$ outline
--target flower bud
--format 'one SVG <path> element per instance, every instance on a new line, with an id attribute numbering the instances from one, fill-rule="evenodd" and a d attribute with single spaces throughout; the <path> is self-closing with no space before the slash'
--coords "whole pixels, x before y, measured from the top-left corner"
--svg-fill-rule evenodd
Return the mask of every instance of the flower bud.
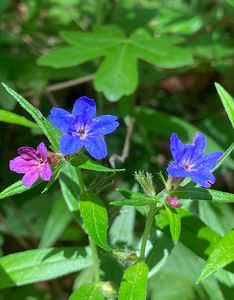
<path id="1" fill-rule="evenodd" d="M 181 206 L 181 200 L 174 196 L 167 196 L 166 199 L 166 203 L 172 208 L 177 208 Z"/>

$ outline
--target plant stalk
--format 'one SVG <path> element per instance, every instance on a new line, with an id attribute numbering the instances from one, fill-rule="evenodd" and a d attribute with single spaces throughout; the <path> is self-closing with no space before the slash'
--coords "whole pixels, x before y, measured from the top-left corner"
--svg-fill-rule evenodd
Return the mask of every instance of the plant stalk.
<path id="1" fill-rule="evenodd" d="M 145 251 L 148 238 L 154 218 L 157 208 L 156 209 L 156 204 L 151 204 L 149 210 L 148 216 L 147 217 L 143 234 L 142 239 L 140 253 L 140 259 L 144 260 L 145 258 Z"/>

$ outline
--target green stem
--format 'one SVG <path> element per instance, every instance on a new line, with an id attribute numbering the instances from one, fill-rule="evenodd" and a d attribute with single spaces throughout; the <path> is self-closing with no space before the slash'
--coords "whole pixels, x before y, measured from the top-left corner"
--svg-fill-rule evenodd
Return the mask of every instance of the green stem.
<path id="1" fill-rule="evenodd" d="M 155 204 L 151 204 L 150 207 L 149 212 L 147 217 L 145 226 L 142 238 L 142 240 L 140 252 L 140 259 L 144 260 L 145 256 L 145 251 L 148 238 L 151 228 L 152 222 L 153 222 L 156 211 L 156 209 L 157 209 Z"/>
<path id="2" fill-rule="evenodd" d="M 94 273 L 94 279 L 95 283 L 98 283 L 100 280 L 99 260 L 98 254 L 97 247 L 93 240 L 89 236 L 89 243 L 91 248 L 92 254 L 93 263 Z M 81 194 L 85 192 L 86 188 L 84 182 L 83 176 L 81 171 L 79 167 L 77 167 L 76 170 L 78 181 L 79 186 L 80 188 L 80 192 Z"/>
<path id="3" fill-rule="evenodd" d="M 94 281 L 95 283 L 99 283 L 100 281 L 100 274 L 99 263 L 99 259 L 97 250 L 97 246 L 96 245 L 91 238 L 90 236 L 89 238 L 89 242 L 91 247 L 92 253 L 93 266 L 94 272 Z"/>
<path id="4" fill-rule="evenodd" d="M 155 203 L 150 205 L 148 214 L 145 225 L 144 231 L 143 233 L 141 246 L 140 253 L 140 259 L 144 260 L 145 258 L 145 251 L 148 238 L 151 228 L 156 212 L 161 208 L 158 208 L 156 203 L 162 198 L 165 191 L 166 190 L 162 190 L 155 198 Z"/>

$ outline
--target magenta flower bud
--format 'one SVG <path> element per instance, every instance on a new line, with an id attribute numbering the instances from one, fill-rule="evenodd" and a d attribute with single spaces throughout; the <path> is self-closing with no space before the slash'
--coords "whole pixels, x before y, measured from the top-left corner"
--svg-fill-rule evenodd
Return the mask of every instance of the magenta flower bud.
<path id="1" fill-rule="evenodd" d="M 31 186 L 36 182 L 39 177 L 45 181 L 49 181 L 53 175 L 48 159 L 48 154 L 47 149 L 44 143 L 40 143 L 36 149 L 29 147 L 24 146 L 19 148 L 17 151 L 19 155 L 15 158 L 9 162 L 9 167 L 11 171 L 21 174 L 24 174 L 22 181 L 23 185 L 27 186 Z"/>
<path id="2" fill-rule="evenodd" d="M 166 203 L 172 208 L 177 208 L 181 206 L 181 200 L 174 196 L 167 196 L 166 199 Z"/>

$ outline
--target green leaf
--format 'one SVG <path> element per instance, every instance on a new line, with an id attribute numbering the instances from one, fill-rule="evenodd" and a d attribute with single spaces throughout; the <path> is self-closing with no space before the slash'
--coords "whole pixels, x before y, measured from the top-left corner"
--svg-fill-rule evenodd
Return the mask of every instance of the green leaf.
<path id="1" fill-rule="evenodd" d="M 31 121 L 24 117 L 8 111 L 0 109 L 0 121 L 3 122 L 7 123 L 14 124 L 27 127 L 30 128 L 38 128 L 37 124 Z"/>
<path id="2" fill-rule="evenodd" d="M 40 111 L 36 108 L 20 95 L 13 90 L 9 87 L 6 84 L 2 83 L 3 87 L 7 90 L 7 92 L 13 96 L 17 101 L 32 117 L 43 132 L 46 136 L 55 150 L 59 150 L 59 139 L 60 135 L 57 129 L 44 117 Z"/>
<path id="3" fill-rule="evenodd" d="M 79 209 L 80 211 L 79 202 L 78 202 L 80 195 L 80 189 L 78 183 L 78 179 L 75 167 L 73 167 L 70 163 L 66 162 L 65 162 L 62 169 L 59 180 L 63 197 L 65 201 L 69 211 L 71 212 L 76 221 L 80 224 L 80 214 Z"/>
<path id="4" fill-rule="evenodd" d="M 86 161 L 86 162 L 80 165 L 79 164 L 79 168 L 89 170 L 100 172 L 121 172 L 126 170 L 124 169 L 115 169 L 106 167 L 97 163 L 93 162 L 89 160 Z"/>
<path id="5" fill-rule="evenodd" d="M 55 68 L 59 68 L 75 66 L 102 56 L 105 56 L 108 52 L 110 48 L 123 42 L 124 40 L 124 34 L 120 28 L 111 26 L 103 27 L 98 29 L 93 32 L 62 32 L 61 35 L 64 40 L 72 44 L 72 46 L 59 48 L 51 51 L 47 54 L 42 56 L 38 59 L 38 65 L 47 65 Z"/>
<path id="6" fill-rule="evenodd" d="M 214 169 L 212 170 L 213 172 L 221 166 L 227 158 L 231 155 L 234 150 L 234 141 L 229 147 L 223 154 L 223 155 L 216 165 Z"/>
<path id="7" fill-rule="evenodd" d="M 89 248 L 53 248 L 30 250 L 7 255 L 1 258 L 0 259 L 0 288 L 6 288 L 14 286 L 19 286 L 36 282 L 43 281 L 55 278 L 74 272 L 76 272 L 89 266 L 92 264 L 91 252 Z"/>
<path id="8" fill-rule="evenodd" d="M 142 300 L 146 299 L 147 291 L 147 286 L 148 268 L 146 264 L 142 261 L 140 261 L 135 264 L 127 268 L 124 273 L 121 283 L 120 287 L 118 300 Z"/>
<path id="9" fill-rule="evenodd" d="M 157 201 L 153 198 L 146 196 L 142 193 L 138 192 L 134 192 L 130 190 L 124 189 L 118 189 L 118 190 L 121 194 L 127 198 L 128 199 L 118 200 L 117 200 L 110 202 L 111 205 L 120 206 L 126 205 L 133 206 L 143 206 L 152 204 L 156 202 Z"/>
<path id="10" fill-rule="evenodd" d="M 222 102 L 229 119 L 234 129 L 234 101 L 230 94 L 219 84 L 217 83 L 215 83 L 215 86 Z"/>
<path id="11" fill-rule="evenodd" d="M 5 189 L 0 193 L 0 199 L 2 199 L 13 196 L 13 195 L 20 194 L 33 188 L 41 183 L 42 183 L 42 181 L 38 181 L 33 185 L 29 187 L 27 187 L 23 185 L 21 180 L 19 180 Z"/>
<path id="12" fill-rule="evenodd" d="M 96 28 L 95 31 L 91 32 L 66 31 L 65 31 L 60 34 L 63 39 L 69 43 L 80 46 L 83 44 L 87 47 L 89 46 L 92 47 L 97 46 L 99 47 L 104 45 L 113 46 L 120 43 L 125 39 L 125 35 L 123 31 L 118 27 L 114 26 L 103 26 Z"/>
<path id="13" fill-rule="evenodd" d="M 97 47 L 92 47 L 86 48 L 85 45 L 73 46 L 60 48 L 53 50 L 47 54 L 43 56 L 42 56 L 38 59 L 37 63 L 42 66 L 50 66 L 54 68 L 64 68 L 69 67 L 76 66 L 85 62 L 92 60 L 101 56 L 104 56 L 107 50 L 107 49 L 111 47 L 108 45 L 104 45 L 99 48 Z"/>
<path id="14" fill-rule="evenodd" d="M 63 199 L 64 198 L 59 198 L 55 203 L 53 208 L 47 220 L 43 234 L 40 243 L 39 247 L 41 248 L 50 247 L 62 234 L 67 226 L 71 221 L 71 215 L 68 210 L 67 206 Z"/>
<path id="15" fill-rule="evenodd" d="M 234 194 L 229 193 L 215 190 L 202 188 L 198 187 L 188 187 L 182 188 L 184 187 L 179 187 L 175 190 L 170 192 L 169 194 L 177 197 L 181 199 L 205 200 L 206 200 L 214 202 L 229 203 L 233 203 L 234 201 Z"/>
<path id="16" fill-rule="evenodd" d="M 204 279 L 212 274 L 217 271 L 234 261 L 234 230 L 233 230 L 229 232 L 219 241 L 219 242 L 209 257 L 205 266 L 200 275 L 198 279 L 198 282 Z"/>
<path id="17" fill-rule="evenodd" d="M 160 67 L 167 68 L 176 68 L 194 64 L 193 63 L 193 59 L 192 55 L 190 51 L 186 49 L 177 47 L 170 44 L 173 42 L 170 38 L 164 37 L 155 38 L 151 37 L 145 38 L 145 37 L 134 34 L 132 38 L 132 41 L 136 49 L 136 56 L 146 61 L 151 64 L 156 65 Z"/>
<path id="18" fill-rule="evenodd" d="M 167 214 L 169 222 L 171 236 L 173 241 L 176 242 L 180 239 L 181 227 L 181 223 L 180 216 L 177 212 L 176 210 L 171 208 L 166 205 L 165 206 L 165 207 Z"/>
<path id="19" fill-rule="evenodd" d="M 134 207 L 126 206 L 124 206 L 120 211 L 120 213 L 114 220 L 109 231 L 110 240 L 112 244 L 116 244 L 123 243 L 127 245 L 128 246 L 133 246 L 134 238 L 134 230 L 135 218 L 136 212 Z"/>
<path id="20" fill-rule="evenodd" d="M 80 288 L 74 291 L 71 295 L 68 300 L 104 300 L 104 297 L 101 291 L 99 286 L 95 284 L 87 284 L 80 287 Z"/>
<path id="21" fill-rule="evenodd" d="M 133 93 L 137 87 L 138 81 L 137 63 L 134 46 L 128 43 L 125 43 L 108 51 L 108 54 L 104 61 L 97 72 L 96 77 L 94 81 L 94 85 L 97 90 L 103 92 L 106 97 L 111 101 L 116 101 L 124 95 L 129 95 Z"/>
<path id="22" fill-rule="evenodd" d="M 226 0 L 226 2 L 227 2 L 232 6 L 234 7 L 234 0 Z"/>
<path id="23" fill-rule="evenodd" d="M 100 198 L 96 194 L 89 192 L 85 192 L 81 194 L 80 201 L 80 209 L 82 218 L 84 223 L 84 227 L 85 227 L 88 233 L 96 244 L 101 247 L 108 251 L 112 250 L 108 243 L 107 239 L 108 221 L 108 217 L 106 209 L 104 204 Z"/>

